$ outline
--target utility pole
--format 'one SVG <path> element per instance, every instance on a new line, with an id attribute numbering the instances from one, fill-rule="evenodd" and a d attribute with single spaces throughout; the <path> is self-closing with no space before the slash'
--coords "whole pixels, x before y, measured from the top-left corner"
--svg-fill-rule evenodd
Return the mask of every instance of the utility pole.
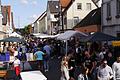
<path id="1" fill-rule="evenodd" d="M 59 12 L 60 16 L 60 28 L 62 31 L 63 33 L 64 31 L 64 25 L 63 16 L 62 9 L 62 5 L 60 3 L 60 14 Z"/>

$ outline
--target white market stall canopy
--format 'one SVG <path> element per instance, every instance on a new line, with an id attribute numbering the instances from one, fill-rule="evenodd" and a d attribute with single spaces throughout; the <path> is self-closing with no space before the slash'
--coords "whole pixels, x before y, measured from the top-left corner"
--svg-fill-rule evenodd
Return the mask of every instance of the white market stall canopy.
<path id="1" fill-rule="evenodd" d="M 20 73 L 22 78 L 22 80 L 47 80 L 47 78 L 39 71 L 30 71 L 26 72 L 22 72 Z"/>
<path id="2" fill-rule="evenodd" d="M 15 32 L 12 33 L 8 36 L 11 37 L 17 37 L 21 38 L 23 37 L 19 34 Z"/>
<path id="3" fill-rule="evenodd" d="M 63 33 L 62 33 L 59 35 L 58 35 L 57 39 L 60 40 L 68 40 L 72 37 L 74 36 L 81 37 L 89 36 L 84 33 L 79 31 L 68 30 L 70 31 L 67 31 Z"/>
<path id="4" fill-rule="evenodd" d="M 37 33 L 32 35 L 36 36 L 34 37 L 41 38 L 57 38 L 55 37 L 59 36 L 59 34 L 55 35 L 51 35 L 39 33 Z"/>

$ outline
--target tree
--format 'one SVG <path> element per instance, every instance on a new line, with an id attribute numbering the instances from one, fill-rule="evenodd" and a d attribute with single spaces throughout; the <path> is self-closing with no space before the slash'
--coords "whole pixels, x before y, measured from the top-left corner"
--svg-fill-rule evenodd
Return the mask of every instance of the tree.
<path id="1" fill-rule="evenodd" d="M 24 31 L 26 35 L 33 33 L 32 32 L 32 26 L 30 25 L 28 25 L 24 27 Z"/>

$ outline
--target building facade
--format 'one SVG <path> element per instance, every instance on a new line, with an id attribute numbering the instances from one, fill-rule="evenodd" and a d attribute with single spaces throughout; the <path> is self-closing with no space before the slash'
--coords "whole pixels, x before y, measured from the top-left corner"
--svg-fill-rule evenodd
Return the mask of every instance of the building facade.
<path id="1" fill-rule="evenodd" d="M 102 31 L 107 34 L 111 34 L 109 35 L 120 37 L 120 0 L 102 0 Z"/>
<path id="2" fill-rule="evenodd" d="M 47 15 L 46 10 L 45 12 L 41 14 L 37 20 L 33 23 L 34 25 L 33 24 L 34 29 L 34 33 L 43 33 L 47 31 Z"/>
<path id="3" fill-rule="evenodd" d="M 3 7 L 2 5 L 2 10 L 3 20 L 2 18 L 3 31 L 7 33 L 7 34 L 11 34 L 13 31 L 14 24 L 13 19 L 13 14 L 11 10 L 11 6 L 9 5 L 4 5 Z"/>
<path id="4" fill-rule="evenodd" d="M 101 8 L 97 8 L 93 10 L 89 13 L 88 14 L 83 20 L 82 18 L 82 21 L 77 24 L 74 28 L 74 30 L 80 31 L 85 33 L 90 34 L 96 32 L 101 32 Z"/>
<path id="5" fill-rule="evenodd" d="M 1 7 L 1 0 L 0 1 L 0 31 L 3 31 L 2 20 L 3 17 Z"/>
<path id="6" fill-rule="evenodd" d="M 74 0 L 74 2 L 73 3 L 67 11 L 66 20 L 67 18 L 67 24 L 66 22 L 67 26 L 67 29 L 71 29 L 85 17 L 90 11 L 96 8 L 95 4 L 90 0 Z"/>
<path id="7" fill-rule="evenodd" d="M 60 11 L 59 5 L 59 1 L 50 0 L 52 1 L 48 1 L 47 6 L 47 33 L 50 34 L 56 34 L 57 33 L 57 29 L 59 29 L 58 24 L 58 18 L 56 17 L 55 16 L 59 14 L 59 9 Z"/>

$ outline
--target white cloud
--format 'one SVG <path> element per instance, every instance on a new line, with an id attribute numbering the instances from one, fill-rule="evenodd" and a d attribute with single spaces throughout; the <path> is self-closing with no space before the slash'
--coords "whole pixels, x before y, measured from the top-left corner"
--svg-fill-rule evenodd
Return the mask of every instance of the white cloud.
<path id="1" fill-rule="evenodd" d="M 28 4 L 28 0 L 21 0 L 21 3 L 24 4 Z"/>
<path id="2" fill-rule="evenodd" d="M 24 4 L 28 4 L 37 5 L 37 0 L 21 0 L 21 3 Z"/>
<path id="3" fill-rule="evenodd" d="M 33 0 L 35 1 L 32 1 L 33 6 L 34 5 L 37 5 L 37 1 Z"/>

